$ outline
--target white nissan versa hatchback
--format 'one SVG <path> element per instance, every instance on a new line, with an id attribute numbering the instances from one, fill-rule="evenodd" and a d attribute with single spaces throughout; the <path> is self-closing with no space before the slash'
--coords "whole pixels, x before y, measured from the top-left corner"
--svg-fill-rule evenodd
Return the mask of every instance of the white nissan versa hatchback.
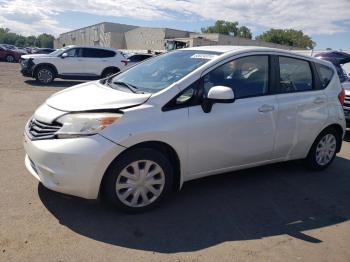
<path id="1" fill-rule="evenodd" d="M 321 170 L 330 165 L 341 146 L 346 127 L 342 106 L 345 94 L 333 65 L 325 61 L 276 49 L 251 47 L 211 46 L 177 50 L 150 59 L 114 76 L 101 80 L 82 84 L 66 89 L 51 96 L 36 111 L 25 127 L 24 144 L 26 152 L 25 163 L 28 170 L 45 186 L 53 190 L 89 199 L 96 199 L 101 195 L 119 207 L 130 212 L 143 211 L 156 205 L 173 189 L 179 189 L 184 182 L 206 176 L 265 164 L 303 158 L 308 167 L 314 170 Z"/>

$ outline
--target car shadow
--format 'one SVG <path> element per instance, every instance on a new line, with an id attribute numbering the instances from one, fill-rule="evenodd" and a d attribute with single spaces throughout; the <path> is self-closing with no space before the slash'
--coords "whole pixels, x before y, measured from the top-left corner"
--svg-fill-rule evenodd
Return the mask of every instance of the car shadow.
<path id="1" fill-rule="evenodd" d="M 38 188 L 39 197 L 48 210 L 56 217 L 61 224 L 82 235 L 98 241 L 129 248 L 167 253 L 194 251 L 213 246 L 227 241 L 260 239 L 266 237 L 284 234 L 312 243 L 319 243 L 323 241 L 308 235 L 305 231 L 328 226 L 347 221 L 350 217 L 350 160 L 338 156 L 333 163 L 327 170 L 320 172 L 311 172 L 304 169 L 301 165 L 290 162 L 256 168 L 209 177 L 186 183 L 180 192 L 172 194 L 161 206 L 154 210 L 143 214 L 131 215 L 125 214 L 106 204 L 96 201 L 90 201 L 68 196 L 48 190 L 40 184 Z"/>
<path id="2" fill-rule="evenodd" d="M 47 85 L 44 85 L 39 83 L 35 80 L 25 80 L 24 82 L 29 85 L 36 87 L 69 87 L 80 84 L 84 83 L 84 81 L 80 81 L 62 80 L 56 80 L 51 83 Z"/>

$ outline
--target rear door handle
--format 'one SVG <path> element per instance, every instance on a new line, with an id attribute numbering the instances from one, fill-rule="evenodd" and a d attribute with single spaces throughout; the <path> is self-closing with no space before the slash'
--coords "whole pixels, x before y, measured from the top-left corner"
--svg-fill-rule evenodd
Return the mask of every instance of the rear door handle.
<path id="1" fill-rule="evenodd" d="M 325 103 L 325 99 L 321 97 L 318 97 L 314 99 L 313 103 L 316 104 L 320 104 Z"/>
<path id="2" fill-rule="evenodd" d="M 273 105 L 269 105 L 265 104 L 261 106 L 258 110 L 260 112 L 264 113 L 272 111 L 274 111 L 274 109 L 275 109 Z"/>

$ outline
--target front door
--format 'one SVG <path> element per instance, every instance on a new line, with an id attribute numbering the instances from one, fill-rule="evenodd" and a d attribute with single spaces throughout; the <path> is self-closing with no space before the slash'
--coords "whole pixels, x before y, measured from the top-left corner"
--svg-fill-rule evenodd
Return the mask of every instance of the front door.
<path id="1" fill-rule="evenodd" d="M 270 94 L 269 82 L 269 55 L 258 55 L 239 58 L 216 68 L 204 76 L 202 80 L 203 95 L 205 96 L 211 87 L 220 85 L 231 87 L 234 92 L 236 100 L 232 103 L 228 104 L 215 103 L 210 113 L 204 113 L 200 105 L 189 107 L 189 155 L 188 159 L 190 176 L 196 177 L 220 171 L 224 171 L 238 167 L 271 160 L 273 153 L 277 111 L 277 103 L 275 95 Z"/>
<path id="2" fill-rule="evenodd" d="M 73 76 L 80 75 L 85 73 L 86 69 L 84 62 L 82 58 L 82 49 L 80 48 L 73 48 L 68 50 L 64 53 L 66 53 L 69 55 L 65 57 L 58 57 L 57 59 L 57 63 L 55 63 L 55 64 L 60 75 L 69 76 Z"/>

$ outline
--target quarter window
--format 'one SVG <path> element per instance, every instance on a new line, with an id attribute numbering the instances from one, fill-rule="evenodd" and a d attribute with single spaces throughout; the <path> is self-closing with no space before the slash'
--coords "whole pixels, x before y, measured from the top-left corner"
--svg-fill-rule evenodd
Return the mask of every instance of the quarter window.
<path id="1" fill-rule="evenodd" d="M 268 56 L 258 55 L 260 56 L 250 56 L 237 59 L 227 63 L 215 69 L 206 75 L 204 77 L 204 94 L 207 95 L 211 87 L 220 85 L 229 87 L 233 89 L 236 98 L 242 98 L 256 96 L 260 96 L 268 93 Z"/>
<path id="2" fill-rule="evenodd" d="M 285 57 L 279 57 L 280 75 L 280 92 L 284 93 L 304 91 L 312 90 L 313 86 L 312 73 L 309 62 L 303 60 Z"/>
<path id="3" fill-rule="evenodd" d="M 316 64 L 318 70 L 322 89 L 327 87 L 333 76 L 333 70 L 326 66 L 320 64 Z"/>

